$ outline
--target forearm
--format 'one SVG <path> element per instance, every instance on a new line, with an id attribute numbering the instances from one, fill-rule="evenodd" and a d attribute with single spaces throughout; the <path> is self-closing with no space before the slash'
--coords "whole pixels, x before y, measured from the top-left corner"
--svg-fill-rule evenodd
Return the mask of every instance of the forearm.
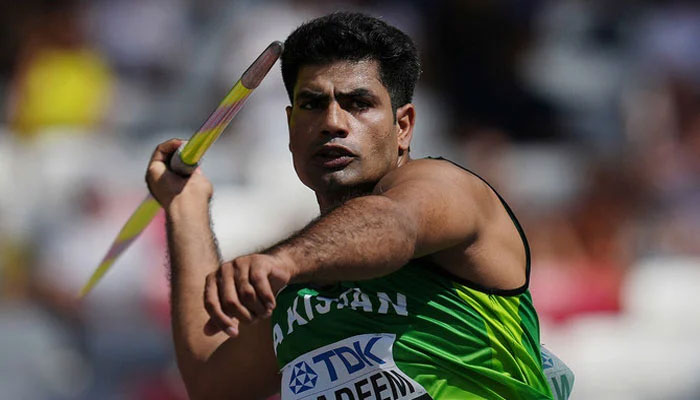
<path id="1" fill-rule="evenodd" d="M 204 307 L 202 296 L 206 275 L 216 270 L 219 265 L 219 256 L 210 227 L 209 206 L 206 199 L 183 198 L 172 201 L 167 210 L 168 245 L 171 265 L 171 292 L 172 324 L 174 344 L 179 366 L 185 381 L 195 379 L 194 375 L 199 368 L 227 337 L 222 334 L 207 337 L 202 329 L 209 317 Z"/>
<path id="2" fill-rule="evenodd" d="M 352 199 L 312 223 L 296 235 L 268 250 L 269 253 L 282 255 L 291 259 L 294 265 L 291 282 L 331 282 L 341 280 L 363 280 L 385 275 L 398 269 L 411 259 L 414 253 L 417 235 L 416 223 L 397 203 L 383 196 L 372 195 Z"/>

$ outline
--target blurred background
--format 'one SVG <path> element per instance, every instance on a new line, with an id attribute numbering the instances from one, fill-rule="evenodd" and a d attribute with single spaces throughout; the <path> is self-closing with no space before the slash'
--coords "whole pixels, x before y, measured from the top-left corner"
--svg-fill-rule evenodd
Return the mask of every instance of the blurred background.
<path id="1" fill-rule="evenodd" d="M 511 204 L 529 236 L 533 257 L 531 288 L 542 323 L 542 342 L 571 367 L 577 376 L 571 399 L 700 399 L 700 217 L 700 7 L 696 1 L 569 0 L 368 1 L 78 0 L 7 0 L 0 5 L 0 379 L 2 399 L 182 399 L 186 397 L 175 366 L 170 336 L 166 253 L 162 214 L 83 303 L 75 295 L 106 251 L 124 221 L 146 193 L 143 174 L 154 145 L 170 137 L 187 138 L 195 131 L 255 56 L 272 40 L 283 40 L 301 22 L 337 9 L 360 10 L 381 17 L 412 35 L 420 48 L 424 71 L 414 99 L 418 111 L 413 156 L 441 155 L 469 167 L 489 180 Z M 277 65 L 207 157 L 203 169 L 215 184 L 214 225 L 225 258 L 266 247 L 307 222 L 318 213 L 313 194 L 296 180 L 289 155 L 284 108 L 288 103 Z"/>

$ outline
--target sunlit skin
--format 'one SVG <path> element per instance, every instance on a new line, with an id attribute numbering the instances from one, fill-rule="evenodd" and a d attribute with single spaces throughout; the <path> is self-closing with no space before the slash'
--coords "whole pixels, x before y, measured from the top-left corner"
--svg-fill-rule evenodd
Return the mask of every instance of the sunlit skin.
<path id="1" fill-rule="evenodd" d="M 355 62 L 341 61 L 320 65 L 308 65 L 300 68 L 294 93 L 292 106 L 287 107 L 290 142 L 289 146 L 293 156 L 294 166 L 301 181 L 315 191 L 322 213 L 350 197 L 371 192 L 375 184 L 389 171 L 409 161 L 408 150 L 410 135 L 400 135 L 400 119 L 409 115 L 412 121 L 415 113 L 412 103 L 398 109 L 396 119 L 391 106 L 391 99 L 387 90 L 380 80 L 377 61 L 364 60 Z"/>

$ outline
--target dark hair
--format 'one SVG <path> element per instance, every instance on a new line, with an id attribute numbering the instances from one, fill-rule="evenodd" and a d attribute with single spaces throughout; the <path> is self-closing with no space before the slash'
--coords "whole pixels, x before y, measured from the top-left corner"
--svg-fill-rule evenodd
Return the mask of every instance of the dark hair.
<path id="1" fill-rule="evenodd" d="M 399 107 L 412 101 L 413 92 L 420 73 L 420 63 L 415 45 L 410 37 L 398 29 L 381 20 L 361 13 L 337 12 L 306 22 L 293 31 L 286 40 L 281 58 L 283 80 L 291 102 L 293 102 L 293 92 L 299 70 L 303 65 L 324 64 L 341 60 L 353 61 L 376 60 L 379 65 L 379 78 L 388 91 L 394 112 Z"/>

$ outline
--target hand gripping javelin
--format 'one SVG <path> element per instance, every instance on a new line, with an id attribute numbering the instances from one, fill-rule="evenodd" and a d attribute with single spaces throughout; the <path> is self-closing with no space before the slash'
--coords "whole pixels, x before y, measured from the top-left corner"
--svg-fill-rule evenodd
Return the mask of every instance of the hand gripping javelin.
<path id="1" fill-rule="evenodd" d="M 243 105 L 250 94 L 260 83 L 280 56 L 282 52 L 283 46 L 281 42 L 275 41 L 268 46 L 244 73 L 200 128 L 191 138 L 180 147 L 170 160 L 170 169 L 182 175 L 188 176 L 195 170 L 204 154 L 228 125 Z M 107 253 L 80 292 L 80 297 L 84 297 L 100 280 L 116 260 L 140 234 L 148 225 L 160 208 L 160 204 L 149 194 L 136 209 L 120 231 Z"/>

